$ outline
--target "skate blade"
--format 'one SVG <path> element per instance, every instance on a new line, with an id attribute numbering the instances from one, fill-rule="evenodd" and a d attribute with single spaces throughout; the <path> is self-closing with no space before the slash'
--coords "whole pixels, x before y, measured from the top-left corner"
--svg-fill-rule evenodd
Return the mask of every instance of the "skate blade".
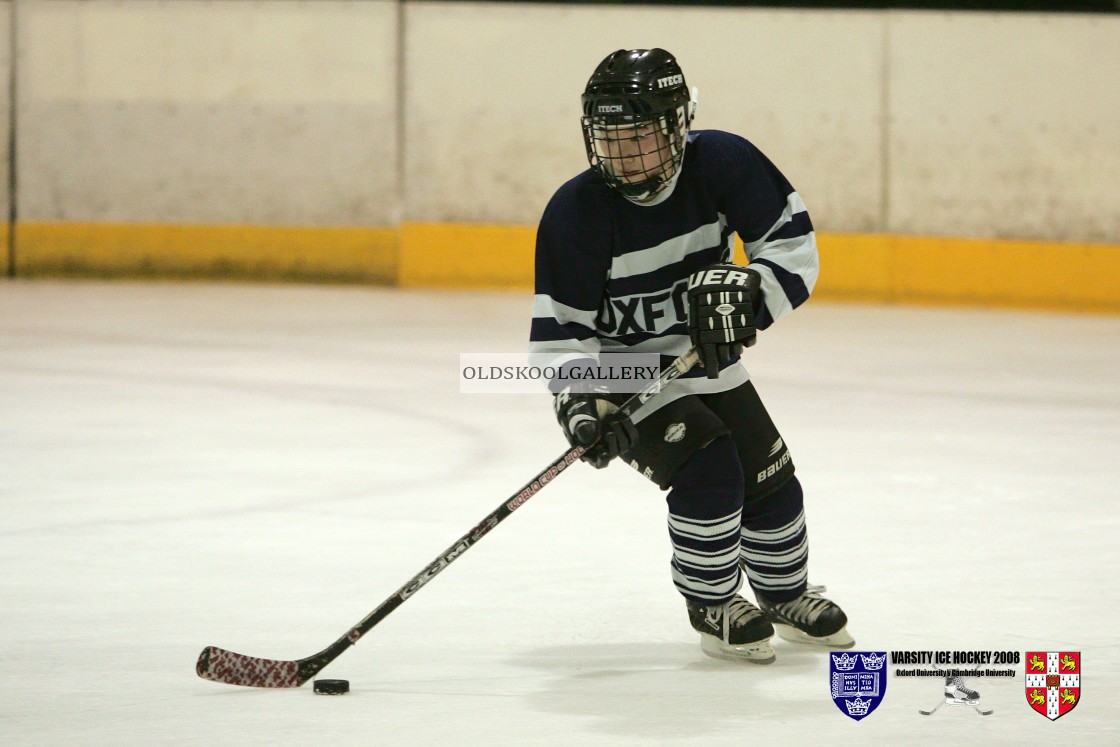
<path id="1" fill-rule="evenodd" d="M 774 623 L 775 632 L 784 640 L 797 643 L 802 643 L 826 646 L 839 649 L 846 649 L 855 646 L 855 641 L 847 631 L 846 626 L 831 635 L 819 637 L 813 637 L 792 626 L 779 623 Z"/>
<path id="2" fill-rule="evenodd" d="M 755 664 L 766 665 L 773 663 L 776 659 L 775 653 L 768 639 L 740 645 L 725 644 L 719 639 L 706 634 L 701 634 L 701 646 L 704 653 L 715 658 L 738 661 L 744 661 Z"/>

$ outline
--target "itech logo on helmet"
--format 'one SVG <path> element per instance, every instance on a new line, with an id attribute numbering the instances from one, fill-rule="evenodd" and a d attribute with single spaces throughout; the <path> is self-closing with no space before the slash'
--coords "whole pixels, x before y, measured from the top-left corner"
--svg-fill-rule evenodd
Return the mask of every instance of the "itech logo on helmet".
<path id="1" fill-rule="evenodd" d="M 623 113 L 623 106 L 620 104 L 603 105 L 598 105 L 597 109 L 598 113 L 604 114 L 615 113 Z"/>
<path id="2" fill-rule="evenodd" d="M 683 84 L 683 74 L 677 74 L 657 79 L 657 85 L 659 89 Z"/>

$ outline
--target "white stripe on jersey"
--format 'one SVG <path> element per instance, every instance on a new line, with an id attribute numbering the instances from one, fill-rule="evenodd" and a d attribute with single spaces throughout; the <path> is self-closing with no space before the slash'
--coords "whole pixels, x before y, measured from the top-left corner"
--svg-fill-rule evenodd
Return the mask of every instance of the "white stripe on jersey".
<path id="1" fill-rule="evenodd" d="M 605 353 L 617 350 L 621 352 L 653 352 L 675 357 L 679 356 L 687 352 L 691 347 L 691 338 L 687 335 L 665 335 L 660 337 L 653 338 L 628 346 L 609 338 L 603 338 L 602 343 L 602 349 Z"/>
<path id="2" fill-rule="evenodd" d="M 614 257 L 610 273 L 612 279 L 629 277 L 655 271 L 670 264 L 682 261 L 687 255 L 719 245 L 722 233 L 727 224 L 726 216 L 718 214 L 719 220 L 708 224 L 649 248 Z M 729 246 L 733 246 L 733 237 L 728 237 Z"/>
<path id="3" fill-rule="evenodd" d="M 797 214 L 808 211 L 798 192 L 792 192 L 787 199 L 787 204 L 781 216 L 762 238 L 744 246 L 745 252 L 754 270 L 760 273 L 763 296 L 772 320 L 776 321 L 794 309 L 772 269 L 760 263 L 753 263 L 757 259 L 765 259 L 802 278 L 807 290 L 812 293 L 819 275 L 819 261 L 814 231 L 802 236 L 770 242 L 769 237 Z"/>
<path id="4" fill-rule="evenodd" d="M 531 365 L 545 367 L 558 367 L 575 360 L 593 359 L 597 361 L 600 348 L 599 339 L 594 337 L 583 340 L 570 339 L 547 341 L 532 341 L 529 345 L 529 361 Z"/>
<path id="5" fill-rule="evenodd" d="M 769 237 L 779 228 L 791 220 L 793 215 L 803 212 L 807 212 L 807 207 L 798 193 L 794 191 L 788 196 L 786 205 L 781 216 L 761 238 L 743 247 L 748 258 L 756 256 L 758 250 L 766 244 Z"/>
<path id="6" fill-rule="evenodd" d="M 805 236 L 774 243 L 758 254 L 755 259 L 764 258 L 801 277 L 811 294 L 819 274 L 819 262 L 814 231 Z M 764 302 L 772 319 L 776 321 L 793 310 L 792 304 L 771 268 L 761 263 L 753 262 L 749 266 L 760 274 Z M 780 247 L 779 251 L 770 256 L 768 252 L 771 247 Z"/>
<path id="7" fill-rule="evenodd" d="M 587 311 L 569 306 L 556 301 L 546 294 L 535 294 L 533 302 L 533 310 L 532 314 L 534 318 L 552 318 L 562 325 L 572 322 L 580 324 L 592 330 L 595 329 L 598 310 L 592 311 Z"/>
<path id="8" fill-rule="evenodd" d="M 543 367 L 559 367 L 571 361 L 591 358 L 597 360 L 600 349 L 600 339 L 595 336 L 584 340 L 572 338 L 556 340 L 531 341 L 529 345 L 529 360 L 531 364 Z M 561 325 L 573 322 L 594 330 L 598 311 L 588 311 L 569 306 L 557 301 L 545 294 L 535 294 L 533 301 L 533 318 L 553 318 Z"/>

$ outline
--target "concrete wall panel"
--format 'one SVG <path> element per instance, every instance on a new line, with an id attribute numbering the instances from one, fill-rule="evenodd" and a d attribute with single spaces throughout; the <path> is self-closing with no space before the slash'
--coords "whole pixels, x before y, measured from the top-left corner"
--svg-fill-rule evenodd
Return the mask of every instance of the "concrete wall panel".
<path id="1" fill-rule="evenodd" d="M 883 43 L 883 15 L 857 12 L 758 11 L 745 9 L 519 5 L 424 2 L 406 6 L 405 78 L 407 217 L 413 220 L 535 223 L 549 197 L 562 182 L 587 166 L 579 127 L 579 95 L 591 71 L 606 54 L 620 47 L 664 47 L 678 56 L 690 85 L 700 87 L 700 106 L 695 127 L 728 129 L 751 139 L 777 163 L 804 196 L 818 225 L 835 230 L 871 230 L 879 224 L 881 191 L 880 68 Z"/>
<path id="2" fill-rule="evenodd" d="M 1111 16 L 1002 14 L 897 13 L 890 16 L 890 220 L 883 230 L 902 233 L 990 237 L 1028 237 L 1070 241 L 1120 242 L 1120 18 Z"/>
<path id="3" fill-rule="evenodd" d="M 380 1 L 296 0 L 190 2 L 137 0 L 58 1 L 26 4 L 19 40 L 26 52 L 19 70 L 19 163 L 21 216 L 34 221 L 352 225 L 393 223 L 398 214 L 396 134 L 397 3 Z"/>

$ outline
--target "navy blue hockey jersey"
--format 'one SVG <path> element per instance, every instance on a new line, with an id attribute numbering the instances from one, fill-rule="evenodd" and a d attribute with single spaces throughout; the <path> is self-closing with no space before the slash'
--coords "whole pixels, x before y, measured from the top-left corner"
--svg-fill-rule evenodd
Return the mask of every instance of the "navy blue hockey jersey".
<path id="1" fill-rule="evenodd" d="M 689 350 L 686 293 L 688 276 L 705 265 L 732 261 L 735 232 L 742 238 L 750 266 L 761 274 L 763 303 L 755 324 L 761 330 L 807 300 L 820 271 L 814 231 L 804 203 L 780 171 L 748 140 L 717 129 L 690 132 L 680 175 L 668 198 L 651 205 L 635 205 L 610 188 L 590 168 L 561 186 L 546 207 L 537 232 L 534 301 L 530 353 L 538 364 L 558 366 L 574 360 L 595 359 L 600 352 L 661 353 L 667 361 Z M 718 379 L 708 379 L 702 370 L 695 370 L 654 401 L 659 406 L 684 395 L 725 391 L 748 380 L 747 371 L 737 362 L 725 368 Z"/>

